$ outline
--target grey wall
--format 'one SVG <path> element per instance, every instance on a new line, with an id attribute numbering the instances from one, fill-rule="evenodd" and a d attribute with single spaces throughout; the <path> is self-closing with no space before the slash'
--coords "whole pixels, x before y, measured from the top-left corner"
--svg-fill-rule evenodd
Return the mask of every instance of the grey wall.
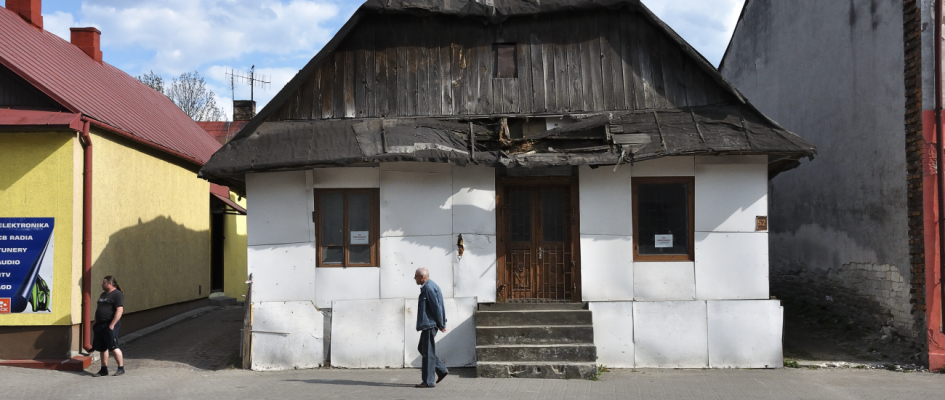
<path id="1" fill-rule="evenodd" d="M 919 332 L 910 313 L 906 165 L 905 155 L 902 0 L 798 0 L 792 1 L 750 0 L 721 67 L 724 76 L 764 113 L 817 146 L 819 155 L 798 169 L 778 176 L 770 182 L 770 243 L 773 295 L 802 296 L 808 301 L 824 303 L 863 322 L 894 326 L 901 335 L 914 336 Z"/>

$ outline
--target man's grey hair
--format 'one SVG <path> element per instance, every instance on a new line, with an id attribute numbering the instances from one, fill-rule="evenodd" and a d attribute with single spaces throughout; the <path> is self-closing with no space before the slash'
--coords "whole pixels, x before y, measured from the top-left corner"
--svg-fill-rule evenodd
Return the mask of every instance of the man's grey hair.
<path id="1" fill-rule="evenodd" d="M 427 268 L 421 267 L 416 270 L 416 273 L 425 278 L 428 278 L 429 276 L 429 272 Z"/>

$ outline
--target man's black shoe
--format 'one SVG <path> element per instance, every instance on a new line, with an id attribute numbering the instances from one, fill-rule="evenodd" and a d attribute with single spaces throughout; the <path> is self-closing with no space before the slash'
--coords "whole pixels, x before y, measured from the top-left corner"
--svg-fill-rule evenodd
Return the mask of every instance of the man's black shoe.
<path id="1" fill-rule="evenodd" d="M 108 370 L 106 367 L 102 367 L 96 375 L 99 376 L 107 376 L 109 375 Z"/>
<path id="2" fill-rule="evenodd" d="M 437 379 L 435 383 L 439 383 L 449 375 L 449 372 L 447 371 L 441 375 L 437 374 Z"/>

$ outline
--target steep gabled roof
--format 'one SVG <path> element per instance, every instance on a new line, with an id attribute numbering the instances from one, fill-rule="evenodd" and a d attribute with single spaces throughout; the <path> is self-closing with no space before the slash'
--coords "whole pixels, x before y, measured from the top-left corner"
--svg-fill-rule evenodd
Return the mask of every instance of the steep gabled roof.
<path id="1" fill-rule="evenodd" d="M 112 65 L 96 62 L 77 47 L 50 32 L 37 29 L 6 8 L 0 8 L 0 63 L 73 113 L 85 115 L 110 131 L 197 165 L 203 165 L 221 145 L 167 98 Z"/>

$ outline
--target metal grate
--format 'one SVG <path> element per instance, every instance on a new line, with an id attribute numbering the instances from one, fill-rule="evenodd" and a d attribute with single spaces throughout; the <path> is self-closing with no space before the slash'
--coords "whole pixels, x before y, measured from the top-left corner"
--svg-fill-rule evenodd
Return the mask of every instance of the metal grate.
<path id="1" fill-rule="evenodd" d="M 506 189 L 509 201 L 508 234 L 509 239 L 505 268 L 506 274 L 505 278 L 508 301 L 515 301 L 534 299 L 568 301 L 573 301 L 573 266 L 571 250 L 570 201 L 568 186 L 513 186 Z"/>

